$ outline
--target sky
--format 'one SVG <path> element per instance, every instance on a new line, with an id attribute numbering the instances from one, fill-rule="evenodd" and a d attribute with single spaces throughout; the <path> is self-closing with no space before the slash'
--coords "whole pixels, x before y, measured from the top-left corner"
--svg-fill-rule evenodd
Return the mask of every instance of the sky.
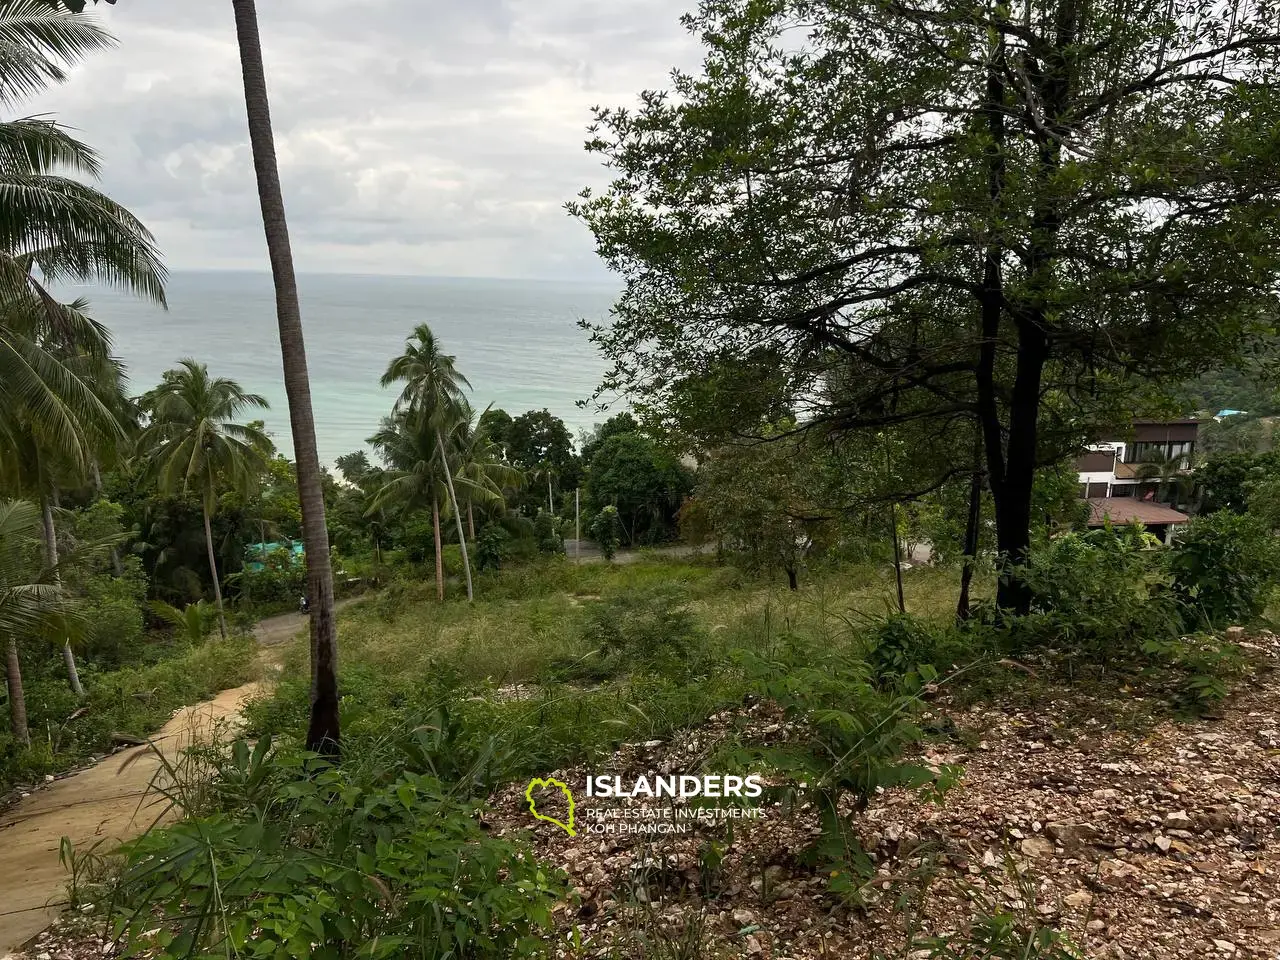
<path id="1" fill-rule="evenodd" d="M 258 4 L 279 160 L 297 267 L 300 272 L 605 280 L 588 230 L 563 212 L 563 204 L 585 186 L 605 185 L 608 173 L 583 147 L 592 105 L 633 106 L 641 90 L 666 87 L 671 68 L 697 65 L 697 44 L 678 22 L 691 0 L 261 0 Z M 61 87 L 44 92 L 19 108 L 22 114 L 53 114 L 104 155 L 103 189 L 143 219 L 156 236 L 170 269 L 267 269 L 247 134 L 230 0 L 122 0 L 95 13 L 120 40 L 116 49 L 91 55 Z"/>

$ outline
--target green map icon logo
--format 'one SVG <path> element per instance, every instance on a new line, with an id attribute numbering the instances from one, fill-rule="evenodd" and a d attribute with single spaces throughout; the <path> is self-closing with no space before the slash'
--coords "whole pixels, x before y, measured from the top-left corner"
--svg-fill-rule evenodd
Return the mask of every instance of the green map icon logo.
<path id="1" fill-rule="evenodd" d="M 550 823 L 562 829 L 571 837 L 575 837 L 574 820 L 575 802 L 572 792 L 566 784 L 554 778 L 534 778 L 528 785 L 525 792 L 525 797 L 529 804 L 530 813 L 538 820 Z M 566 798 L 568 807 L 567 822 L 539 812 L 537 808 L 537 801 L 534 795 L 535 790 L 547 790 L 550 789 L 559 790 Z"/>

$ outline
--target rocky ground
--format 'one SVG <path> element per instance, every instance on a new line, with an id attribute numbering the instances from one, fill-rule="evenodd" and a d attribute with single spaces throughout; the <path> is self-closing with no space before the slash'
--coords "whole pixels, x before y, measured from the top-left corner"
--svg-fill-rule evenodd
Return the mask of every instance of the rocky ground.
<path id="1" fill-rule="evenodd" d="M 1215 719 L 1159 723 L 1138 734 L 1081 717 L 1077 695 L 1000 716 L 986 706 L 964 709 L 935 704 L 955 725 L 950 736 L 934 741 L 920 759 L 932 765 L 962 765 L 963 777 L 939 804 L 900 789 L 881 793 L 855 820 L 859 840 L 874 863 L 874 880 L 843 899 L 829 892 L 834 877 L 804 864 L 801 854 L 819 832 L 814 810 L 767 806 L 759 819 L 700 825 L 683 834 L 593 832 L 594 817 L 622 811 L 674 809 L 672 802 L 578 798 L 573 838 L 553 823 L 533 821 L 521 784 L 495 797 L 486 821 L 497 832 L 529 831 L 541 856 L 568 872 L 577 895 L 557 909 L 561 957 L 663 957 L 855 958 L 932 956 L 911 935 L 956 932 L 981 915 L 1007 914 L 1023 929 L 1060 929 L 1086 956 L 1102 958 L 1280 958 L 1280 670 L 1280 642 L 1269 636 L 1250 643 L 1260 668 Z M 693 770 L 736 727 L 766 740 L 786 737 L 787 728 L 770 704 L 759 703 L 745 717 L 723 715 L 674 742 L 630 745 L 594 774 L 655 775 Z M 45 933 L 22 958 L 56 960 L 108 955 L 113 950 L 77 920 Z M 586 769 L 549 772 L 577 789 L 585 781 Z M 568 818 L 546 797 L 541 811 Z M 644 946 L 661 935 L 668 952 Z"/>
<path id="2" fill-rule="evenodd" d="M 828 894 L 830 877 L 805 866 L 798 855 L 818 832 L 814 811 L 766 808 L 760 821 L 735 821 L 731 838 L 722 827 L 702 827 L 679 836 L 590 833 L 592 802 L 578 804 L 576 838 L 548 823 L 537 823 L 534 835 L 538 851 L 571 875 L 579 900 L 558 912 L 567 943 L 576 925 L 584 946 L 563 956 L 605 956 L 616 943 L 643 943 L 661 929 L 667 938 L 703 940 L 701 956 L 795 958 L 932 955 L 911 942 L 910 928 L 933 935 L 956 931 L 981 914 L 1007 913 L 1026 929 L 1057 928 L 1088 956 L 1112 958 L 1280 958 L 1280 674 L 1274 671 L 1280 647 L 1271 636 L 1251 643 L 1260 668 L 1217 719 L 1162 723 L 1140 735 L 1108 728 L 1096 718 L 1080 725 L 1077 699 L 1044 703 L 1032 710 L 993 716 L 988 705 L 951 713 L 955 735 L 925 751 L 926 763 L 962 765 L 964 778 L 939 804 L 898 789 L 882 794 L 857 819 L 859 839 L 876 865 L 875 879 L 853 903 Z M 630 776 L 689 770 L 730 727 L 730 717 L 723 716 L 677 743 L 636 745 L 621 752 L 607 770 Z M 523 789 L 501 796 L 493 820 L 499 829 L 531 826 Z M 767 704 L 752 707 L 754 732 L 765 739 L 786 734 Z M 594 808 L 661 807 L 672 802 L 607 799 Z M 568 784 L 584 784 L 585 770 L 557 772 Z"/>

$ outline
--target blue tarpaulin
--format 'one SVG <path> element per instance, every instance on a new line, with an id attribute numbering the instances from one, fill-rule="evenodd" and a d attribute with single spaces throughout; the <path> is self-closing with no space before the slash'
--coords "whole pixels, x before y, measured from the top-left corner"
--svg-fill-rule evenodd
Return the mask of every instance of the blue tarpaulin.
<path id="1" fill-rule="evenodd" d="M 290 565 L 295 565 L 302 562 L 304 551 L 304 544 L 299 541 L 276 542 L 251 544 L 246 547 L 246 559 L 245 568 L 252 572 L 259 572 L 265 569 L 264 558 L 273 553 L 278 552 L 288 553 Z"/>

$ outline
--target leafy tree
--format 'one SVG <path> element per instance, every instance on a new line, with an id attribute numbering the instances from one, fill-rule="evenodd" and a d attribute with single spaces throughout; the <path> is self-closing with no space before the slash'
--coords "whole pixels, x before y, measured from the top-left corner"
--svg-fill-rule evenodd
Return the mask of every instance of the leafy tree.
<path id="1" fill-rule="evenodd" d="M 1173 5 L 1147 0 L 1123 8 L 1061 0 L 1021 0 L 1011 5 L 936 2 L 708 0 L 685 22 L 707 49 L 700 74 L 675 73 L 672 92 L 646 92 L 638 110 L 598 109 L 589 145 L 617 174 L 603 195 L 585 194 L 569 208 L 594 231 L 601 256 L 627 283 L 613 320 L 594 335 L 614 366 L 601 389 L 624 391 L 697 436 L 732 423 L 748 433 L 759 424 L 758 377 L 722 377 L 707 403 L 681 406 L 709 370 L 769 371 L 806 428 L 877 431 L 905 423 L 975 421 L 980 426 L 999 549 L 1008 564 L 996 598 L 1003 609 L 1027 610 L 1032 599 L 1015 572 L 1029 558 L 1035 470 L 1067 453 L 1054 439 L 1060 425 L 1084 427 L 1096 399 L 1124 392 L 1132 375 L 1185 380 L 1230 358 L 1276 306 L 1273 281 L 1280 256 L 1280 95 L 1274 82 L 1280 38 L 1269 6 Z"/>
<path id="2" fill-rule="evenodd" d="M 814 450 L 807 444 L 788 436 L 772 441 L 718 447 L 700 467 L 695 495 L 702 504 L 720 541 L 743 557 L 751 567 L 784 571 L 791 589 L 798 589 L 798 575 L 810 551 L 834 537 L 835 519 L 817 504 L 824 498 L 819 486 L 822 471 L 814 463 Z"/>
<path id="3" fill-rule="evenodd" d="M 529 411 L 514 418 L 507 432 L 507 447 L 509 459 L 518 467 L 535 475 L 545 484 L 547 495 L 547 510 L 555 512 L 553 487 L 555 479 L 568 480 L 574 474 L 575 461 L 571 434 L 561 419 L 544 409 L 539 411 Z"/>
<path id="4" fill-rule="evenodd" d="M 559 520 L 553 513 L 540 509 L 534 520 L 534 536 L 538 551 L 545 554 L 558 555 L 564 554 L 565 548 Z"/>
<path id="5" fill-rule="evenodd" d="M 1203 506 L 1205 511 L 1228 510 L 1243 514 L 1248 508 L 1250 485 L 1257 483 L 1269 476 L 1280 474 L 1280 452 L 1272 452 L 1264 454 L 1234 453 L 1211 458 L 1196 468 L 1195 477 L 1203 490 Z"/>
<path id="6" fill-rule="evenodd" d="M 616 507 L 610 505 L 604 507 L 591 522 L 589 532 L 600 548 L 605 560 L 611 562 L 614 558 L 621 541 L 622 527 Z"/>
<path id="7" fill-rule="evenodd" d="M 1223 511 L 1196 518 L 1176 535 L 1170 561 L 1173 592 L 1185 604 L 1190 627 L 1220 628 L 1231 624 L 1251 622 L 1263 613 L 1280 579 L 1280 547 L 1270 527 L 1258 517 Z"/>
<path id="8" fill-rule="evenodd" d="M 32 568 L 32 549 L 38 537 L 41 524 L 40 511 L 32 504 L 22 501 L 0 501 L 0 636 L 6 641 L 6 673 L 10 711 L 10 731 L 15 740 L 22 744 L 30 744 L 19 655 L 19 642 L 69 635 L 78 621 L 72 603 L 61 586 L 54 582 L 51 568 L 35 574 Z"/>
<path id="9" fill-rule="evenodd" d="M 664 536 L 673 528 L 676 512 L 692 485 L 691 476 L 672 455 L 640 433 L 617 433 L 600 443 L 589 466 L 586 488 L 586 499 L 589 510 L 598 511 L 609 505 L 616 507 L 622 524 L 624 542 L 633 545 L 643 540 L 654 541 Z"/>
<path id="10" fill-rule="evenodd" d="M 429 327 L 423 324 L 416 327 L 402 354 L 391 361 L 381 380 L 383 387 L 396 383 L 405 383 L 396 405 L 398 410 L 407 411 L 415 430 L 432 433 L 436 442 L 436 456 L 441 468 L 457 528 L 463 563 L 468 601 L 475 600 L 466 540 L 450 462 L 451 452 L 445 438 L 463 418 L 464 399 L 463 388 L 470 387 L 469 381 L 456 369 L 455 357 L 443 354 Z"/>
<path id="11" fill-rule="evenodd" d="M 108 500 L 99 499 L 84 507 L 62 512 L 66 519 L 61 527 L 58 552 L 61 560 L 58 573 L 69 595 L 76 597 L 85 621 L 84 649 L 97 665 L 120 665 L 137 652 L 144 631 L 143 608 L 149 583 L 138 557 L 120 558 L 116 549 L 125 539 L 123 506 Z"/>
<path id="12" fill-rule="evenodd" d="M 1273 536 L 1280 531 L 1280 470 L 1273 470 L 1251 481 L 1247 488 L 1247 501 L 1248 513 L 1257 519 Z"/>
<path id="13" fill-rule="evenodd" d="M 509 443 L 510 431 L 513 419 L 504 409 L 490 406 L 483 411 L 480 417 L 478 427 L 501 451 L 503 460 L 510 460 Z"/>
<path id="14" fill-rule="evenodd" d="M 235 421 L 247 409 L 266 409 L 267 401 L 259 395 L 246 393 L 237 382 L 224 378 L 211 378 L 206 365 L 184 358 L 178 368 L 166 372 L 162 383 L 147 394 L 141 401 L 151 420 L 138 441 L 162 493 L 170 495 L 189 494 L 198 498 L 201 506 L 205 541 L 221 634 L 225 640 L 227 630 L 211 522 L 221 488 L 245 492 L 264 465 L 264 451 L 269 448 L 269 440 L 258 428 Z"/>
<path id="15" fill-rule="evenodd" d="M 631 413 L 624 411 L 611 417 L 602 424 L 597 424 L 581 447 L 580 456 L 583 462 L 589 464 L 599 444 L 610 437 L 624 433 L 640 432 L 640 425 Z"/>
<path id="16" fill-rule="evenodd" d="M 335 464 L 346 480 L 350 483 L 358 485 L 367 478 L 375 468 L 370 462 L 366 453 L 362 450 L 340 456 L 336 459 Z"/>
<path id="17" fill-rule="evenodd" d="M 481 570 L 491 569 L 499 570 L 506 555 L 506 544 L 510 537 L 506 530 L 498 523 L 490 522 L 483 525 L 476 540 L 477 546 L 476 558 L 477 568 Z"/>

